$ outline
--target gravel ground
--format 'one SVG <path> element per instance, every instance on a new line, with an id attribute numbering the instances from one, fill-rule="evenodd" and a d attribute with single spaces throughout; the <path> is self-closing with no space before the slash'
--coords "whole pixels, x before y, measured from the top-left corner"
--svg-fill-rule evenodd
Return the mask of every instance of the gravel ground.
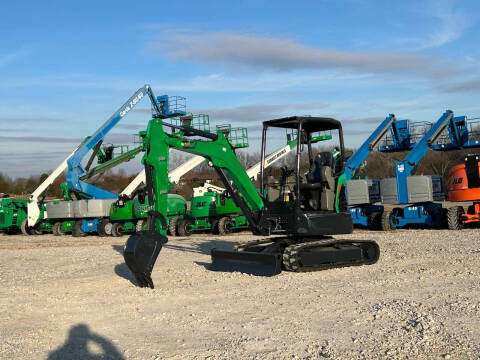
<path id="1" fill-rule="evenodd" d="M 211 272 L 204 265 L 210 262 L 209 251 L 214 246 L 230 247 L 236 242 L 255 238 L 245 233 L 227 237 L 197 236 L 189 238 L 172 238 L 161 252 L 152 276 L 156 285 L 154 290 L 136 288 L 121 255 L 124 238 L 85 237 L 79 240 L 68 236 L 1 236 L 0 241 L 0 338 L 0 359 L 7 359 L 322 359 L 480 359 L 480 287 L 479 274 L 480 238 L 477 230 L 450 231 L 407 230 L 387 233 L 358 231 L 347 237 L 358 239 L 375 239 L 383 251 L 376 265 L 297 274 L 285 272 L 275 277 L 266 278 L 237 273 Z"/>

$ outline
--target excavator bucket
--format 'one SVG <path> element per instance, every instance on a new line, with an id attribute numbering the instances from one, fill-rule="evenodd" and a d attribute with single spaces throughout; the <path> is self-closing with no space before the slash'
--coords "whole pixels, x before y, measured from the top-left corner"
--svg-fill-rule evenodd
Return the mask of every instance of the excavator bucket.
<path id="1" fill-rule="evenodd" d="M 211 254 L 212 265 L 210 270 L 219 271 L 232 272 L 236 271 L 248 274 L 260 276 L 273 276 L 279 274 L 282 270 L 282 259 L 280 253 L 266 253 L 250 251 L 231 251 L 212 249 Z"/>
<path id="2" fill-rule="evenodd" d="M 151 273 L 159 253 L 161 251 L 162 247 L 167 241 L 166 237 L 154 231 L 147 230 L 130 236 L 126 243 L 123 255 L 127 265 L 134 275 L 140 287 L 146 287 L 155 288 L 151 277 Z"/>

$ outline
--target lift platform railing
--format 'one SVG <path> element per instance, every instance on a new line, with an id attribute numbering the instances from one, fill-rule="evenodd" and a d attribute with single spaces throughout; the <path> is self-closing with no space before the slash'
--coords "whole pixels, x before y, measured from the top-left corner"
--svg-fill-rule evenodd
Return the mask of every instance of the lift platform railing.
<path id="1" fill-rule="evenodd" d="M 397 120 L 395 124 L 396 129 L 391 128 L 389 132 L 386 133 L 384 137 L 380 142 L 378 147 L 378 151 L 383 152 L 394 152 L 411 150 L 425 135 L 432 126 L 432 122 L 422 121 L 412 121 L 407 119 L 405 120 Z"/>
<path id="2" fill-rule="evenodd" d="M 220 125 L 216 125 L 216 129 L 221 131 L 225 136 L 233 148 L 244 148 L 249 146 L 248 139 L 248 132 L 247 128 L 243 127 L 233 127 L 229 124 L 224 124 Z"/>
<path id="3" fill-rule="evenodd" d="M 476 148 L 480 147 L 480 118 L 468 118 L 465 116 L 453 117 L 448 125 L 444 128 L 439 136 L 431 146 L 432 150 L 443 151 Z"/>
<path id="4" fill-rule="evenodd" d="M 175 114 L 173 113 L 186 114 L 186 97 L 176 95 L 172 96 L 162 95 L 157 97 L 157 101 L 163 113 Z M 153 116 L 158 116 L 158 113 L 153 104 L 152 105 L 152 112 Z"/>
<path id="5" fill-rule="evenodd" d="M 210 132 L 210 122 L 209 115 L 205 114 L 194 114 L 190 113 L 184 116 L 179 116 L 166 119 L 165 120 L 172 125 L 175 125 L 176 127 L 183 126 L 195 128 L 195 129 Z M 171 128 L 172 134 L 177 133 L 179 130 L 176 128 Z"/>
<path id="6" fill-rule="evenodd" d="M 330 140 L 332 139 L 332 133 L 331 129 L 326 131 L 320 131 L 311 133 L 311 142 L 314 143 L 321 141 Z M 287 141 L 289 143 L 297 140 L 297 133 L 298 133 L 296 129 L 288 129 L 287 127 L 286 131 Z"/>

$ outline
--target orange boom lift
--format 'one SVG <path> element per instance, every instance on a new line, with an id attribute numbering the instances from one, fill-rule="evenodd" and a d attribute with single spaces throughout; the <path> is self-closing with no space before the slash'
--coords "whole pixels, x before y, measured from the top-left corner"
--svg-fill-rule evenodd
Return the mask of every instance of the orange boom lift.
<path id="1" fill-rule="evenodd" d="M 462 206 L 457 206 L 449 208 L 447 213 L 449 229 L 456 230 L 462 229 L 465 224 L 480 222 L 480 168 L 479 163 L 480 155 L 469 155 L 465 157 L 465 162 L 452 168 L 449 175 L 448 193 L 449 201 L 456 202 L 462 202 L 473 201 L 473 205 L 469 206 L 466 214 Z"/>

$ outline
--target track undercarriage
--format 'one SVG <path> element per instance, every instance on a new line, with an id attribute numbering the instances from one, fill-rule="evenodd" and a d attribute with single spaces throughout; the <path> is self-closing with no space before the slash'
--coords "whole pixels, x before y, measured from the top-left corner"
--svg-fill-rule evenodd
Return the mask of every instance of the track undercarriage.
<path id="1" fill-rule="evenodd" d="M 379 245 L 375 241 L 337 239 L 327 236 L 320 238 L 297 238 L 296 237 L 278 237 L 255 240 L 235 246 L 234 251 L 228 251 L 212 249 L 212 270 L 239 271 L 255 275 L 273 276 L 280 273 L 282 269 L 295 272 L 301 272 L 316 271 L 349 266 L 371 265 L 377 262 L 380 254 Z"/>

